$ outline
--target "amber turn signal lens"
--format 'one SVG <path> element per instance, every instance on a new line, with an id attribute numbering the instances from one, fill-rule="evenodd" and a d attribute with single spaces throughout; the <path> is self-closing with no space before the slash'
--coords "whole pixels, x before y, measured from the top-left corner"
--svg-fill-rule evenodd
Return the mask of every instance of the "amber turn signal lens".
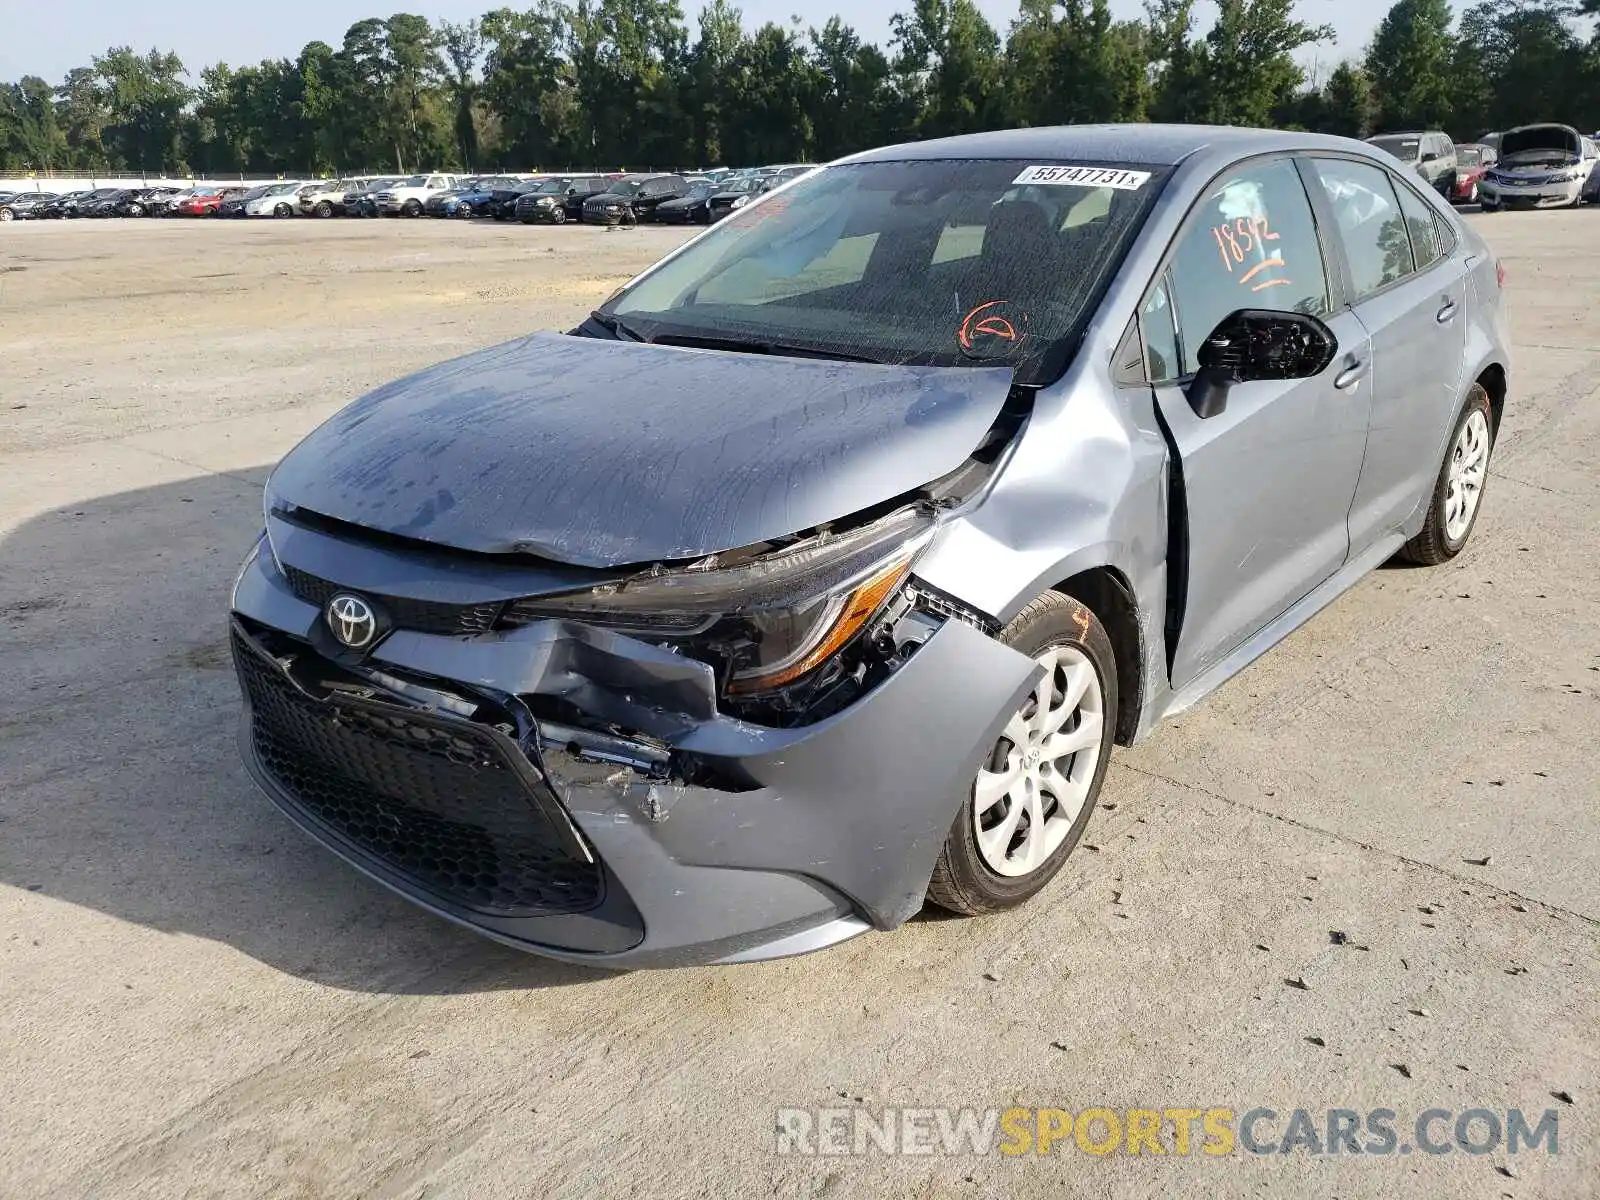
<path id="1" fill-rule="evenodd" d="M 773 673 L 729 682 L 727 692 L 737 694 L 772 690 L 798 679 L 831 657 L 873 616 L 904 579 L 911 565 L 909 559 L 900 559 L 893 562 L 858 586 L 851 594 L 832 627 L 811 651 L 795 662 Z"/>

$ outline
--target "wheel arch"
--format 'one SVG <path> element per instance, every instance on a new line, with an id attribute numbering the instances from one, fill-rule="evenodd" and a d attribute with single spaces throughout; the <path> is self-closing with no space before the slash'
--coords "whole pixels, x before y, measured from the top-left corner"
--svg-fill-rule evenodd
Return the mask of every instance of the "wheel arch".
<path id="1" fill-rule="evenodd" d="M 1499 433 L 1508 386 L 1507 374 L 1504 366 L 1497 362 L 1492 362 L 1479 373 L 1475 380 L 1476 385 L 1482 386 L 1489 397 L 1493 427 L 1491 433 L 1497 441 Z"/>
<path id="2" fill-rule="evenodd" d="M 1072 597 L 1090 608 L 1102 624 L 1112 645 L 1118 677 L 1118 709 L 1116 719 L 1115 741 L 1122 745 L 1131 744 L 1136 737 L 1141 712 L 1145 677 L 1145 642 L 1136 594 L 1128 577 L 1112 565 L 1102 565 L 1083 570 L 1054 584 L 1050 590 Z"/>

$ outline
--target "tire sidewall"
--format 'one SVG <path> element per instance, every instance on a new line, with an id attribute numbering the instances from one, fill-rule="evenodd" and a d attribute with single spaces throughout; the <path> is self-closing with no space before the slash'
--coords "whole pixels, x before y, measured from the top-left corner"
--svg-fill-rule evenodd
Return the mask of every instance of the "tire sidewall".
<path id="1" fill-rule="evenodd" d="M 1031 606 L 1001 632 L 999 640 L 1032 660 L 1051 648 L 1067 646 L 1079 649 L 1097 671 L 1105 713 L 1100 755 L 1084 806 L 1066 837 L 1039 868 L 1020 878 L 999 875 L 986 863 L 977 843 L 977 832 L 972 810 L 972 783 L 964 790 L 946 847 L 949 869 L 964 890 L 977 890 L 989 908 L 1000 909 L 1020 904 L 1045 887 L 1076 848 L 1098 805 L 1098 797 L 1109 765 L 1118 709 L 1118 685 L 1113 648 L 1102 626 L 1087 607 L 1063 595 L 1064 604 L 1052 603 L 1046 607 Z"/>
<path id="2" fill-rule="evenodd" d="M 1448 492 L 1448 477 L 1457 440 L 1472 413 L 1482 412 L 1490 438 L 1488 456 L 1491 462 L 1495 445 L 1495 431 L 1492 410 L 1487 393 L 1476 384 L 1464 403 L 1450 432 L 1433 496 L 1434 514 L 1440 543 L 1447 554 L 1453 557 L 1463 549 L 1470 539 L 1483 509 L 1488 483 L 1488 464 L 1485 465 L 1484 483 L 1470 521 L 1459 539 L 1453 539 L 1448 534 L 1445 513 L 1445 505 Z"/>

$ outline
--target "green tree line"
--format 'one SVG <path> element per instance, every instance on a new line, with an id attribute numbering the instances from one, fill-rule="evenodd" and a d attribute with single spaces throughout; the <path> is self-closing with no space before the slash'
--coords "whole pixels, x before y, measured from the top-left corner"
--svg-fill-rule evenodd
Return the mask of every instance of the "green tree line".
<path id="1" fill-rule="evenodd" d="M 1447 0 L 1398 0 L 1377 27 L 1364 54 L 1308 79 L 1297 52 L 1331 37 L 1331 30 L 1300 19 L 1296 0 L 1221 0 L 1209 28 L 1197 21 L 1195 0 L 1146 0 L 1144 19 L 1114 19 L 1107 0 L 1027 0 L 1002 35 L 969 0 L 917 0 L 893 18 L 887 45 L 868 43 L 837 15 L 818 28 L 768 23 L 749 31 L 729 0 L 712 0 L 690 29 L 676 0 L 539 0 L 528 9 L 499 8 L 461 25 L 406 13 L 358 21 L 336 47 L 313 40 L 295 58 L 203 67 L 195 79 L 175 53 L 115 47 L 53 84 L 34 75 L 0 85 L 0 171 L 133 171 L 207 174 L 697 165 L 821 161 L 873 145 L 1001 127 L 1107 121 L 1173 121 L 1293 127 L 1357 136 L 1394 128 L 1444 128 L 1459 139 L 1533 120 L 1560 120 L 1590 129 L 1600 117 L 1600 0 L 1483 0 L 1454 20 Z"/>

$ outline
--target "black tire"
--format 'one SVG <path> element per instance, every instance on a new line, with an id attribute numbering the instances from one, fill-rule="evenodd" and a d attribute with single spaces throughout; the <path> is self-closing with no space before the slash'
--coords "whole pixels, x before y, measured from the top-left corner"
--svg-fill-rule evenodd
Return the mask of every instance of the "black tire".
<path id="1" fill-rule="evenodd" d="M 1397 557 L 1414 564 L 1428 566 L 1439 565 L 1456 557 L 1467 544 L 1482 509 L 1482 503 L 1488 477 L 1486 461 L 1482 488 L 1470 520 L 1457 539 L 1448 534 L 1446 513 L 1450 469 L 1463 428 L 1475 414 L 1481 415 L 1488 430 L 1488 455 L 1491 460 L 1496 432 L 1489 396 L 1481 385 L 1474 384 L 1452 428 L 1431 497 L 1427 516 L 1422 530 L 1402 547 Z"/>
<path id="2" fill-rule="evenodd" d="M 567 219 L 567 215 L 564 208 L 557 206 L 552 213 L 552 220 L 554 224 L 559 225 L 566 223 Z"/>
<path id="3" fill-rule="evenodd" d="M 283 203 L 279 203 L 274 207 L 273 216 L 278 219 L 284 219 L 292 216 L 294 210 L 290 205 Z"/>
<path id="4" fill-rule="evenodd" d="M 321 201 L 316 204 L 314 208 L 315 216 L 321 219 L 327 219 L 334 216 L 334 208 L 331 202 L 327 201 Z"/>
<path id="5" fill-rule="evenodd" d="M 1036 599 L 1002 630 L 998 640 L 1033 659 L 1055 647 L 1075 647 L 1095 669 L 1100 687 L 1103 726 L 1096 761 L 1082 808 L 1062 842 L 1029 874 L 1014 877 L 1001 874 L 990 867 L 979 848 L 971 787 L 959 798 L 956 815 L 929 884 L 926 898 L 936 905 L 958 915 L 971 916 L 1008 909 L 1024 903 L 1051 882 L 1079 842 L 1095 810 L 1109 761 L 1118 708 L 1118 685 L 1113 648 L 1101 623 L 1090 608 L 1063 593 L 1049 592 Z M 1002 738 L 989 762 L 995 767 L 1003 760 L 1008 741 Z M 1024 702 L 1025 714 L 1035 703 L 1033 695 Z"/>
<path id="6" fill-rule="evenodd" d="M 401 211 L 402 215 L 408 218 L 416 218 L 421 216 L 424 210 L 423 205 L 418 201 L 413 199 L 405 202 Z"/>

